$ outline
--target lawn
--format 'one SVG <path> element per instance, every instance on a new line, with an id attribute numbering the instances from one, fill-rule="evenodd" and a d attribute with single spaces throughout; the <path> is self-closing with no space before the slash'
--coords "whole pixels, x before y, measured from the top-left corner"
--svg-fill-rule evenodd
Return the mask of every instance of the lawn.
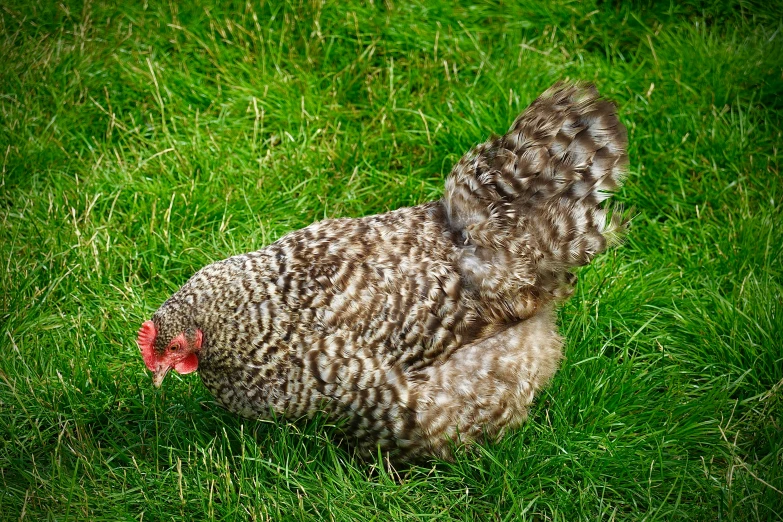
<path id="1" fill-rule="evenodd" d="M 783 520 L 783 187 L 779 151 L 783 141 L 783 5 L 779 2 L 663 3 L 568 1 L 462 3 L 458 1 L 232 2 L 11 2 L 0 6 L 0 492 L 0 519 L 7 520 L 734 520 Z M 451 166 L 473 145 L 507 129 L 516 115 L 553 82 L 565 78 L 591 81 L 616 104 L 629 131 L 630 173 L 616 199 L 635 211 L 627 241 L 579 271 L 578 291 L 559 311 L 560 330 L 566 337 L 563 367 L 538 400 L 525 427 L 449 462 L 392 467 L 382 458 L 364 462 L 333 442 L 331 429 L 319 420 L 295 423 L 242 420 L 218 408 L 196 375 L 170 376 L 159 391 L 153 388 L 135 343 L 137 328 L 192 273 L 209 262 L 265 246 L 287 232 L 326 217 L 361 216 L 437 199 Z"/>

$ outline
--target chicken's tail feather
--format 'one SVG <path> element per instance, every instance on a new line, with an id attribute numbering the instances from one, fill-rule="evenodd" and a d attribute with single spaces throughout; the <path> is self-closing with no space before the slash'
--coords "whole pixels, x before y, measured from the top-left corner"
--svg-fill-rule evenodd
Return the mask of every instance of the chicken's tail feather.
<path id="1" fill-rule="evenodd" d="M 492 139 L 476 147 L 461 159 L 447 179 L 444 199 L 450 227 L 463 238 L 465 250 L 463 269 L 474 275 L 484 295 L 504 287 L 536 286 L 556 293 L 558 288 L 569 285 L 571 268 L 587 264 L 597 254 L 619 240 L 627 223 L 621 210 L 608 208 L 602 204 L 622 183 L 627 167 L 627 131 L 618 118 L 615 105 L 599 96 L 593 85 L 558 83 L 541 95 L 514 122 L 507 134 Z"/>

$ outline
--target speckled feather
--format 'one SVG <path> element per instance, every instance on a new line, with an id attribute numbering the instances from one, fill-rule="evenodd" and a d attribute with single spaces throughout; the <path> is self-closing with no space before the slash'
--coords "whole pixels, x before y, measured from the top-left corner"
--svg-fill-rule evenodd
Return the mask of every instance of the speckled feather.
<path id="1" fill-rule="evenodd" d="M 601 203 L 621 183 L 627 162 L 625 129 L 617 117 L 614 105 L 600 98 L 593 87 L 557 83 L 518 117 L 507 134 L 475 147 L 460 160 L 449 175 L 443 200 L 365 218 L 325 220 L 291 233 L 262 250 L 213 263 L 198 272 L 154 314 L 155 350 L 161 352 L 176 335 L 197 329 L 204 333 L 197 368 L 205 385 L 225 408 L 247 417 L 282 416 L 293 420 L 320 411 L 343 423 L 342 428 L 365 454 L 379 447 L 401 456 L 450 456 L 451 441 L 498 437 L 524 420 L 537 390 L 553 376 L 561 357 L 561 339 L 556 330 L 554 306 L 572 292 L 575 279 L 571 269 L 589 263 L 626 225 L 616 211 L 610 218 Z"/>

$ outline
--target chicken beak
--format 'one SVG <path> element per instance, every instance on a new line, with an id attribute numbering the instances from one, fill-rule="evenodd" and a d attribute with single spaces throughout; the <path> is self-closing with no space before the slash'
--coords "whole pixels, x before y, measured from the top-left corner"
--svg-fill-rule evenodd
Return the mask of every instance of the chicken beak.
<path id="1" fill-rule="evenodd" d="M 152 382 L 154 387 L 159 388 L 161 385 L 166 375 L 170 368 L 169 366 L 159 366 L 157 370 L 153 372 Z"/>

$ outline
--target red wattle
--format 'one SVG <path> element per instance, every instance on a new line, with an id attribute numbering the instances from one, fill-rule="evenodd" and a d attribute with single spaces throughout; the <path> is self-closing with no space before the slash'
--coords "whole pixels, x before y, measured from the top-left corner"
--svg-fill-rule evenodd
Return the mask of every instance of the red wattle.
<path id="1" fill-rule="evenodd" d="M 198 366 L 198 360 L 197 356 L 193 353 L 192 353 L 174 365 L 174 370 L 181 374 L 186 374 L 191 373 L 197 370 Z"/>

